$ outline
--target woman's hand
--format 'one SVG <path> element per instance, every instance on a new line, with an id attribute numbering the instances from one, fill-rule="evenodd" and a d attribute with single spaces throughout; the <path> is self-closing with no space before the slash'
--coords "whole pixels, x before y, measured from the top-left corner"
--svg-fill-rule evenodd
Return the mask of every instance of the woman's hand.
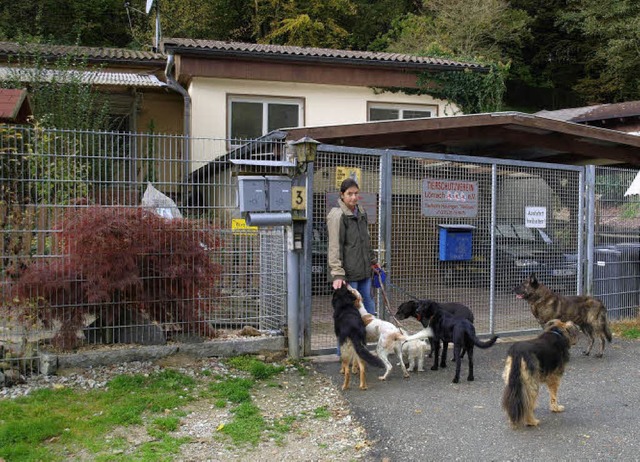
<path id="1" fill-rule="evenodd" d="M 334 290 L 336 290 L 343 286 L 345 282 L 343 279 L 335 279 L 332 284 Z"/>

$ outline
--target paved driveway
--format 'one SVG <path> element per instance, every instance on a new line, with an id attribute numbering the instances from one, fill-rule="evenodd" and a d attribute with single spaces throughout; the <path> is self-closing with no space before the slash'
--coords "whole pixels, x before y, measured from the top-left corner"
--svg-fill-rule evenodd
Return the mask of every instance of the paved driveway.
<path id="1" fill-rule="evenodd" d="M 501 376 L 509 342 L 501 342 L 487 350 L 475 349 L 475 382 L 466 382 L 467 364 L 464 358 L 460 384 L 452 384 L 453 364 L 443 370 L 412 373 L 411 379 L 402 379 L 399 368 L 395 367 L 387 382 L 378 382 L 374 368 L 368 371 L 369 390 L 363 392 L 355 387 L 343 393 L 351 405 L 353 413 L 365 426 L 374 445 L 369 460 L 419 461 L 592 460 L 640 460 L 640 341 L 616 339 L 608 345 L 603 359 L 581 356 L 586 341 L 583 336 L 574 348 L 559 391 L 559 402 L 567 407 L 564 413 L 555 414 L 548 411 L 548 393 L 546 387 L 542 388 L 536 414 L 541 422 L 539 427 L 512 430 L 500 405 L 503 384 Z M 334 356 L 316 360 L 316 368 L 331 377 L 336 386 L 340 386 L 339 364 Z"/>

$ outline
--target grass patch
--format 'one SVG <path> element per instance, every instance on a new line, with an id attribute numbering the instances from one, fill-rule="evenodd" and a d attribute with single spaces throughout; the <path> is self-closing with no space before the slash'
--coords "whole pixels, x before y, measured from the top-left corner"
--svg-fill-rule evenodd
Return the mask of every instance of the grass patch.
<path id="1" fill-rule="evenodd" d="M 611 323 L 611 329 L 613 333 L 617 336 L 628 339 L 640 339 L 640 319 L 628 319 L 630 320 L 619 321 L 615 321 Z"/>
<path id="2" fill-rule="evenodd" d="M 78 448 L 84 448 L 94 453 L 99 453 L 109 447 L 104 436 L 118 426 L 140 425 L 144 423 L 143 417 L 181 406 L 193 400 L 192 392 L 196 382 L 186 375 L 168 369 L 148 376 L 138 375 L 120 376 L 109 382 L 106 390 L 80 391 L 65 388 L 37 390 L 25 397 L 0 401 L 0 459 L 15 460 L 66 460 L 65 454 Z M 166 416 L 165 420 L 158 420 L 167 428 L 172 426 L 172 419 Z"/>
<path id="3" fill-rule="evenodd" d="M 153 440 L 141 444 L 126 456 L 126 460 L 174 460 L 181 447 L 190 438 L 177 438 L 171 435 L 180 428 L 180 418 L 186 415 L 182 407 L 197 399 L 211 399 L 216 407 L 232 406 L 233 421 L 219 427 L 219 432 L 229 437 L 233 444 L 257 444 L 265 432 L 282 440 L 282 435 L 290 431 L 297 417 L 285 417 L 267 423 L 258 408 L 252 401 L 251 391 L 258 380 L 270 386 L 282 386 L 273 378 L 285 370 L 284 366 L 267 364 L 251 356 L 241 356 L 225 360 L 230 367 L 249 373 L 250 377 L 223 377 L 206 370 L 199 372 L 198 378 L 204 386 L 200 386 L 196 379 L 169 368 L 147 375 L 121 375 L 111 380 L 104 389 L 87 391 L 62 387 L 37 390 L 25 397 L 0 401 L 0 460 L 38 460 L 57 461 L 72 460 L 78 452 L 96 461 L 121 459 L 115 452 L 131 450 L 129 443 L 122 437 L 107 438 L 118 428 L 140 425 Z M 299 372 L 306 375 L 307 370 L 302 362 L 293 365 Z M 316 417 L 321 418 L 324 412 L 317 409 Z"/>
<path id="4" fill-rule="evenodd" d="M 244 355 L 230 358 L 226 361 L 228 365 L 242 371 L 250 373 L 255 380 L 265 380 L 274 376 L 285 370 L 285 366 L 278 366 L 270 364 L 267 364 L 249 355 Z"/>
<path id="5" fill-rule="evenodd" d="M 262 432 L 266 429 L 266 423 L 257 406 L 248 401 L 242 403 L 231 411 L 234 415 L 234 420 L 220 429 L 220 431 L 230 437 L 235 444 L 241 444 L 248 443 L 256 446 L 260 440 Z"/>
<path id="6" fill-rule="evenodd" d="M 330 417 L 331 415 L 329 411 L 326 406 L 322 406 L 315 409 L 314 410 L 314 418 L 319 419 L 325 419 Z"/>
<path id="7" fill-rule="evenodd" d="M 230 378 L 216 383 L 210 384 L 209 388 L 214 394 L 214 396 L 220 400 L 227 400 L 233 403 L 240 403 L 250 401 L 251 397 L 249 391 L 254 386 L 254 381 L 242 378 Z M 219 403 L 217 400 L 216 402 L 217 406 Z"/>

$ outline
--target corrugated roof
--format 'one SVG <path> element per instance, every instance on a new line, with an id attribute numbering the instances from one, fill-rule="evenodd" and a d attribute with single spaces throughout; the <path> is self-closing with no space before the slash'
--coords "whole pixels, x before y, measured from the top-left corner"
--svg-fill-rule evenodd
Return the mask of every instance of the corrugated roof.
<path id="1" fill-rule="evenodd" d="M 310 58 L 334 60 L 344 60 L 393 65 L 403 64 L 415 67 L 432 67 L 436 66 L 466 68 L 485 70 L 483 66 L 473 63 L 467 63 L 438 58 L 392 53 L 359 51 L 305 47 L 256 44 L 208 40 L 203 40 L 176 38 L 165 38 L 162 42 L 162 47 L 165 51 L 176 50 L 183 52 L 187 50 L 198 51 L 204 54 L 219 53 L 232 53 L 244 55 L 298 58 Z"/>
<path id="2" fill-rule="evenodd" d="M 90 60 L 107 61 L 152 62 L 160 62 L 164 63 L 166 57 L 162 54 L 149 51 L 144 51 L 116 48 L 56 45 L 34 44 L 21 44 L 13 42 L 0 42 L 0 55 L 15 56 L 20 53 L 29 54 L 42 54 L 47 57 L 56 58 L 72 55 L 73 56 L 85 57 Z"/>
<path id="3" fill-rule="evenodd" d="M 158 79 L 155 75 L 120 72 L 94 71 L 85 71 L 69 70 L 65 71 L 46 69 L 22 68 L 13 68 L 0 66 L 0 81 L 14 80 L 18 79 L 23 82 L 28 82 L 36 80 L 45 81 L 56 81 L 60 82 L 69 81 L 73 79 L 79 79 L 84 83 L 96 85 L 110 85 L 121 86 L 144 87 L 148 88 L 155 87 L 163 87 L 167 84 Z"/>

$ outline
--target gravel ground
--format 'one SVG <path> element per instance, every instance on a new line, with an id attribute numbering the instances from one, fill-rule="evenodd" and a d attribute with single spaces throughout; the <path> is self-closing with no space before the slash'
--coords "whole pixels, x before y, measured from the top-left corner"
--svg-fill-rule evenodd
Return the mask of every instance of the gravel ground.
<path id="1" fill-rule="evenodd" d="M 257 446 L 236 446 L 216 431 L 219 425 L 229 422 L 232 418 L 229 407 L 221 409 L 214 406 L 213 400 L 198 401 L 190 404 L 186 409 L 189 414 L 182 419 L 180 429 L 173 436 L 190 438 L 190 442 L 181 447 L 182 451 L 174 460 L 189 461 L 214 460 L 218 461 L 237 460 L 267 461 L 278 460 L 307 461 L 354 460 L 365 459 L 371 447 L 363 427 L 353 419 L 347 402 L 340 391 L 327 376 L 316 372 L 312 366 L 308 366 L 308 374 L 304 375 L 293 367 L 289 367 L 270 382 L 277 382 L 278 387 L 260 382 L 253 390 L 252 396 L 255 404 L 260 407 L 267 422 L 286 416 L 297 416 L 291 429 L 281 440 L 270 439 L 265 436 Z M 25 383 L 8 388 L 0 388 L 0 399 L 10 399 L 25 395 L 38 388 L 50 388 L 69 387 L 88 390 L 104 388 L 109 380 L 120 374 L 148 374 L 169 366 L 193 377 L 206 368 L 216 375 L 228 375 L 232 373 L 218 358 L 198 359 L 176 355 L 154 362 L 134 362 L 108 367 L 61 371 L 55 376 L 34 376 Z M 116 428 L 106 439 L 124 435 L 130 444 L 129 451 L 151 439 L 144 428 L 128 428 Z M 75 460 L 91 460 L 91 455 L 85 453 L 73 455 Z M 321 408 L 326 409 L 326 414 L 320 417 L 314 416 L 314 411 Z M 207 380 L 206 376 L 198 375 L 199 380 Z"/>

